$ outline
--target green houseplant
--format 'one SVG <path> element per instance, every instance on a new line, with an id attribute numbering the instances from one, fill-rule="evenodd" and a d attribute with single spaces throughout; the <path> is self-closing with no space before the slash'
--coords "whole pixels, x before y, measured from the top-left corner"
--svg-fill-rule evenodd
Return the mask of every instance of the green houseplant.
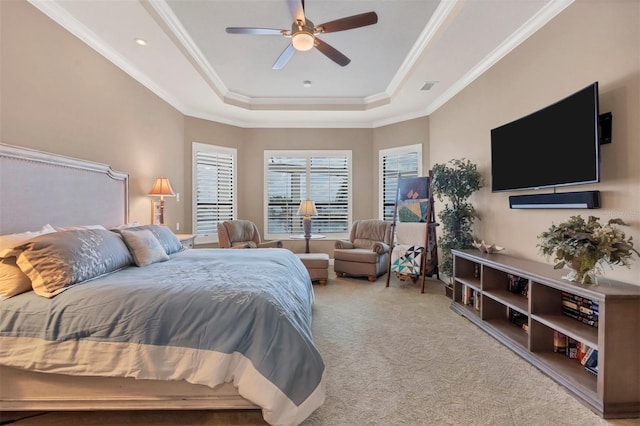
<path id="1" fill-rule="evenodd" d="M 553 257 L 556 262 L 555 269 L 559 269 L 568 266 L 571 270 L 569 274 L 562 278 L 584 284 L 597 284 L 596 276 L 603 273 L 601 265 L 605 263 L 611 265 L 617 264 L 629 267 L 633 254 L 640 254 L 633 246 L 632 237 L 626 238 L 625 233 L 615 225 L 627 225 L 620 218 L 610 219 L 604 226 L 599 222 L 599 218 L 590 216 L 586 222 L 579 214 L 578 216 L 571 216 L 568 220 L 557 225 L 553 224 L 548 230 L 538 235 L 540 252 L 547 258 Z"/>
<path id="2" fill-rule="evenodd" d="M 473 206 L 466 201 L 472 194 L 483 186 L 483 180 L 474 163 L 464 159 L 454 159 L 445 164 L 435 164 L 432 169 L 433 173 L 432 190 L 439 200 L 447 199 L 443 209 L 438 213 L 443 229 L 443 233 L 438 240 L 442 255 L 442 260 L 438 269 L 451 278 L 454 270 L 451 249 L 464 249 L 473 247 L 474 238 L 471 232 L 471 227 L 475 219 L 479 217 Z"/>

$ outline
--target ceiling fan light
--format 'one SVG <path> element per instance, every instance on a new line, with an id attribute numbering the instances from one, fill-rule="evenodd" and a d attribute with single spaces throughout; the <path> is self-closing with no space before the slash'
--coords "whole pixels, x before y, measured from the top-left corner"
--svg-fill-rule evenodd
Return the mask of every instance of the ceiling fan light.
<path id="1" fill-rule="evenodd" d="M 292 43 L 295 49 L 299 51 L 307 51 L 314 47 L 314 36 L 310 33 L 305 31 L 301 31 L 296 33 L 292 37 Z"/>

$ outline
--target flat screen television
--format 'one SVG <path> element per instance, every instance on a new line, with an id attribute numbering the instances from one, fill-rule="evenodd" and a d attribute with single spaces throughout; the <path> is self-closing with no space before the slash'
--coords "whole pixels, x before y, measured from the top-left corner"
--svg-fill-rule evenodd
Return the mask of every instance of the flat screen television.
<path id="1" fill-rule="evenodd" d="M 493 192 L 544 188 L 600 182 L 600 156 L 598 82 L 594 83 L 553 104 L 526 116 L 491 130 L 491 171 Z"/>

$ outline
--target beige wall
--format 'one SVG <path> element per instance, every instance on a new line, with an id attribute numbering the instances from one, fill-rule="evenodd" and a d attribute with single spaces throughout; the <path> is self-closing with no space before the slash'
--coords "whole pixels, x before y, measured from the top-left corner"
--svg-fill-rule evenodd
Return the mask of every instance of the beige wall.
<path id="1" fill-rule="evenodd" d="M 130 173 L 130 219 L 150 223 L 151 199 L 146 194 L 151 188 L 155 177 L 162 175 L 170 178 L 174 191 L 185 193 L 183 136 L 184 130 L 184 116 L 158 97 L 25 1 L 0 1 L 1 56 L 0 97 L 0 140 L 5 143 L 37 149 L 108 164 L 117 170 Z M 166 216 L 172 223 L 185 221 L 184 203 L 177 204 L 174 199 L 166 199 Z"/>
<path id="2" fill-rule="evenodd" d="M 485 179 L 487 186 L 471 198 L 482 217 L 475 227 L 478 238 L 507 247 L 507 254 L 545 261 L 537 252 L 537 235 L 554 223 L 562 221 L 572 215 L 597 216 L 604 220 L 619 216 L 632 226 L 623 228 L 638 244 L 640 236 L 640 104 L 640 1 L 582 1 L 578 0 L 430 117 L 430 149 L 432 163 L 442 163 L 454 158 L 467 158 L 477 164 Z M 508 195 L 553 192 L 549 190 L 493 194 L 490 190 L 490 129 L 532 112 L 584 87 L 595 81 L 600 81 L 600 113 L 611 111 L 613 115 L 613 143 L 602 147 L 602 180 L 599 184 L 564 187 L 557 192 L 600 190 L 603 208 L 596 210 L 509 210 Z M 640 285 L 640 261 L 636 260 L 631 269 L 617 266 L 612 270 L 606 269 L 606 276 Z"/>

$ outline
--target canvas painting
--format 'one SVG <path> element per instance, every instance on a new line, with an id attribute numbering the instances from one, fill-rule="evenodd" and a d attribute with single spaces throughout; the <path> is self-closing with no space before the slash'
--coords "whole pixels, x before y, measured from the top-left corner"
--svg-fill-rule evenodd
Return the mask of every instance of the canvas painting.
<path id="1" fill-rule="evenodd" d="M 402 178 L 398 181 L 397 204 L 397 217 L 399 222 L 426 222 L 428 210 L 429 181 L 428 177 L 417 177 L 413 178 Z"/>

